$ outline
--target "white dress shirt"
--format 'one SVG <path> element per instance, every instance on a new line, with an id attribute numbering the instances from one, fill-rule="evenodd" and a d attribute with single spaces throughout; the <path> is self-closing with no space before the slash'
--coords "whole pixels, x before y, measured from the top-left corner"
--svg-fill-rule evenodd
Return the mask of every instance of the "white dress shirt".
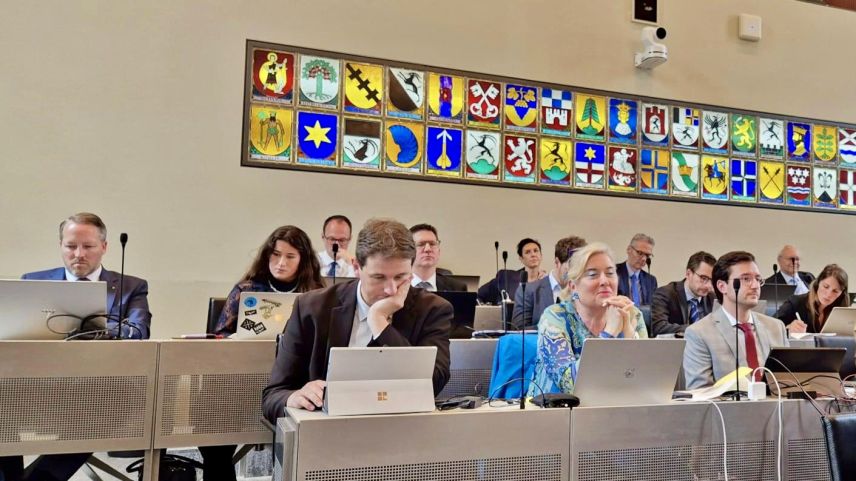
<path id="1" fill-rule="evenodd" d="M 356 276 L 353 266 L 348 262 L 340 257 L 337 259 L 336 276 L 339 277 L 356 277 Z M 319 258 L 320 266 L 320 272 L 322 276 L 327 276 L 331 265 L 333 262 L 333 258 L 329 256 L 325 249 L 317 253 Z"/>
<path id="2" fill-rule="evenodd" d="M 348 346 L 351 347 L 367 347 L 373 338 L 371 330 L 367 322 L 367 318 L 370 307 L 362 297 L 361 292 L 361 280 L 358 284 L 358 288 L 356 293 L 357 307 L 355 311 L 354 319 Z"/>
<path id="3" fill-rule="evenodd" d="M 436 271 L 430 278 L 422 280 L 416 273 L 413 273 L 411 283 L 411 287 L 417 287 L 422 282 L 427 282 L 431 285 L 427 289 L 428 291 L 437 292 Z"/>
<path id="4" fill-rule="evenodd" d="M 548 276 L 553 296 L 554 299 L 558 298 L 560 292 L 562 288 L 558 281 L 554 276 L 552 270 L 551 270 Z"/>
<path id="5" fill-rule="evenodd" d="M 786 284 L 796 286 L 794 293 L 796 295 L 806 294 L 809 290 L 805 283 L 799 275 L 792 277 L 782 271 L 780 271 L 784 280 Z"/>
<path id="6" fill-rule="evenodd" d="M 87 279 L 90 281 L 99 281 L 103 268 L 103 266 L 99 266 L 97 269 L 85 277 Z M 81 279 L 76 276 L 72 273 L 66 268 L 65 271 L 65 276 L 67 281 L 77 281 Z"/>

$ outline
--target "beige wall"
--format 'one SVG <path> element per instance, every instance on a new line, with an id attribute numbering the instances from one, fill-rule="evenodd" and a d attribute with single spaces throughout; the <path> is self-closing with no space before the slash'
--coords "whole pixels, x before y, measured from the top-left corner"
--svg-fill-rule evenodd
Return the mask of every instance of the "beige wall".
<path id="1" fill-rule="evenodd" d="M 428 220 L 439 227 L 444 243 L 444 264 L 461 273 L 488 275 L 494 269 L 493 240 L 510 250 L 521 236 L 532 235 L 548 245 L 571 232 L 610 243 L 622 257 L 628 238 L 638 230 L 657 238 L 654 272 L 663 281 L 680 277 L 687 255 L 701 247 L 717 254 L 740 247 L 757 253 L 765 273 L 785 240 L 800 245 L 805 267 L 815 271 L 833 260 L 856 272 L 846 241 L 856 233 L 853 216 L 717 206 L 247 168 L 239 167 L 244 53 L 246 38 L 622 92 L 856 123 L 852 37 L 856 15 L 792 0 L 661 0 L 662 22 L 669 30 L 669 62 L 651 73 L 632 67 L 640 26 L 629 21 L 630 0 L 574 1 L 494 0 L 323 0 L 275 2 L 126 1 L 8 2 L 0 19 L 0 119 L 2 171 L 0 178 L 0 275 L 17 277 L 22 272 L 60 265 L 55 226 L 68 213 L 88 209 L 103 214 L 115 244 L 104 261 L 108 268 L 118 269 L 118 232 L 129 232 L 127 271 L 150 280 L 154 338 L 203 329 L 207 297 L 225 294 L 249 262 L 256 245 L 276 226 L 287 222 L 303 227 L 318 241 L 321 219 L 331 213 L 346 213 L 358 224 L 373 215 L 393 216 L 408 224 Z M 736 15 L 742 12 L 762 15 L 764 39 L 758 44 L 736 39 Z"/>

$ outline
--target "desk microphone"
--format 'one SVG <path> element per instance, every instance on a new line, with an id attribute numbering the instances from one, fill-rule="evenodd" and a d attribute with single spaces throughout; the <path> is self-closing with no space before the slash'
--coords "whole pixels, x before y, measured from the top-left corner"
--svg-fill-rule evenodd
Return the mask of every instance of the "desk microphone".
<path id="1" fill-rule="evenodd" d="M 646 265 L 648 269 L 648 273 L 650 274 L 651 272 L 651 268 L 652 260 L 650 256 L 646 256 Z"/>
<path id="2" fill-rule="evenodd" d="M 741 282 L 739 278 L 735 278 L 733 281 L 733 285 L 735 293 L 735 318 L 736 322 L 735 326 L 735 380 L 736 384 L 735 395 L 735 401 L 741 401 L 739 381 L 739 329 L 739 318 L 738 314 L 739 310 L 739 304 L 738 299 Z"/>
<path id="3" fill-rule="evenodd" d="M 508 252 L 503 250 L 502 254 L 503 266 L 502 274 L 504 286 L 505 287 L 500 289 L 499 302 L 500 307 L 501 305 L 501 314 L 503 326 L 503 331 L 508 331 L 508 321 L 506 311 L 506 305 L 504 297 L 508 295 L 507 292 L 508 283 L 507 278 L 507 266 Z M 497 278 L 497 284 L 499 281 Z M 505 296 L 502 294 L 505 293 Z"/>
<path id="4" fill-rule="evenodd" d="M 128 239 L 128 233 L 120 233 L 121 255 L 121 265 L 118 294 L 119 298 L 119 314 L 117 322 L 117 332 L 116 339 L 122 339 L 121 329 L 123 322 L 123 294 L 124 272 L 125 249 Z"/>
<path id="5" fill-rule="evenodd" d="M 495 249 L 495 256 L 496 272 L 500 271 L 499 270 L 499 241 L 495 241 L 494 243 Z"/>
<path id="6" fill-rule="evenodd" d="M 337 255 L 339 250 L 339 246 L 338 242 L 334 242 L 332 245 L 333 257 L 334 266 L 333 271 L 333 285 L 337 284 L 336 283 L 336 273 L 338 265 L 337 264 Z"/>
<path id="7" fill-rule="evenodd" d="M 778 265 L 774 262 L 773 267 L 774 276 L 773 274 L 774 284 L 774 289 L 775 303 L 776 311 L 778 312 L 779 305 L 778 286 L 779 282 L 777 277 L 778 273 Z"/>
<path id="8" fill-rule="evenodd" d="M 526 325 L 526 320 L 525 309 L 524 311 L 521 324 L 521 366 L 520 387 L 521 391 L 520 396 L 520 408 L 521 410 L 525 409 L 526 392 L 525 389 L 525 338 L 526 333 L 525 329 Z M 528 280 L 528 272 L 524 269 L 520 274 L 519 278 L 520 284 L 519 289 L 521 289 L 522 299 L 524 299 L 524 306 L 525 304 L 525 294 L 526 284 Z"/>

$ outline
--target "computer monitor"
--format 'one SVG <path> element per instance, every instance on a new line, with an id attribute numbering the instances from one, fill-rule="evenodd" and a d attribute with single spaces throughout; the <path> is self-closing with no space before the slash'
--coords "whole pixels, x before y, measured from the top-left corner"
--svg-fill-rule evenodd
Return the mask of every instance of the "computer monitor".
<path id="1" fill-rule="evenodd" d="M 105 282 L 76 282 L 45 280 L 0 280 L 0 340 L 61 340 L 81 327 L 80 319 L 95 314 L 105 314 L 107 289 Z M 95 325 L 106 326 L 106 318 L 102 317 L 95 320 Z"/>
<path id="2" fill-rule="evenodd" d="M 846 352 L 846 348 L 795 348 L 775 347 L 771 349 L 764 366 L 773 372 L 779 383 L 783 395 L 789 392 L 801 391 L 800 386 L 807 391 L 815 391 L 818 395 L 839 397 L 843 396 L 840 379 L 839 370 Z M 767 381 L 771 392 L 774 396 L 779 395 L 776 386 L 771 377 L 767 375 Z"/>
<path id="3" fill-rule="evenodd" d="M 791 296 L 793 295 L 796 288 L 796 286 L 785 284 L 776 284 L 770 283 L 761 286 L 761 289 L 759 298 L 767 301 L 769 306 L 771 306 L 774 312 Z"/>
<path id="4" fill-rule="evenodd" d="M 454 311 L 454 315 L 450 338 L 455 339 L 464 339 L 471 338 L 474 330 L 474 322 L 477 299 L 477 294 L 473 292 L 449 291 L 439 291 L 435 293 L 452 304 Z"/>

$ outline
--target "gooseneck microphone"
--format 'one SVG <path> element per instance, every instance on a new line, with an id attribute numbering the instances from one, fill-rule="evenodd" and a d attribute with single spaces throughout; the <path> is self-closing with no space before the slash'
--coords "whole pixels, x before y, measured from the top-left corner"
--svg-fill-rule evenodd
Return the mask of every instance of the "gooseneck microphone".
<path id="1" fill-rule="evenodd" d="M 125 249 L 128 239 L 128 233 L 120 233 L 121 255 L 121 264 L 118 295 L 119 297 L 119 308 L 117 324 L 117 330 L 116 339 L 122 339 L 121 327 L 122 327 L 124 317 L 123 314 L 123 294 Z"/>
<path id="2" fill-rule="evenodd" d="M 501 307 L 501 315 L 503 326 L 503 330 L 507 332 L 508 330 L 508 321 L 506 313 L 506 307 L 505 298 L 508 294 L 507 293 L 508 282 L 507 275 L 507 264 L 508 254 L 507 250 L 502 252 L 503 267 L 502 274 L 504 287 L 499 289 L 499 304 Z"/>
<path id="3" fill-rule="evenodd" d="M 336 283 L 336 272 L 338 267 L 337 262 L 337 257 L 339 249 L 339 245 L 338 242 L 334 242 L 332 246 L 333 256 L 333 262 L 334 264 L 332 280 L 334 286 Z"/>
<path id="4" fill-rule="evenodd" d="M 735 394 L 735 401 L 741 401 L 739 381 L 739 334 L 739 315 L 738 317 L 739 309 L 739 291 L 741 286 L 741 282 L 739 278 L 735 278 L 733 281 L 733 286 L 735 293 L 735 318 L 736 322 L 735 327 L 735 378 L 736 385 Z"/>
<path id="5" fill-rule="evenodd" d="M 494 243 L 495 249 L 495 256 L 496 272 L 500 271 L 499 270 L 499 241 L 495 241 Z"/>
<path id="6" fill-rule="evenodd" d="M 520 387 L 521 392 L 520 397 L 520 409 L 525 409 L 526 392 L 525 385 L 525 377 L 526 372 L 525 367 L 525 350 L 526 320 L 525 309 L 521 322 L 521 364 Z M 519 280 L 520 284 L 519 289 L 521 289 L 522 299 L 524 299 L 524 306 L 525 304 L 525 290 L 528 279 L 528 274 L 525 269 L 520 273 Z"/>
<path id="7" fill-rule="evenodd" d="M 773 267 L 774 276 L 773 274 L 774 284 L 774 289 L 775 305 L 776 311 L 778 311 L 779 305 L 778 286 L 779 284 L 777 276 L 778 276 L 778 265 L 774 262 Z"/>

